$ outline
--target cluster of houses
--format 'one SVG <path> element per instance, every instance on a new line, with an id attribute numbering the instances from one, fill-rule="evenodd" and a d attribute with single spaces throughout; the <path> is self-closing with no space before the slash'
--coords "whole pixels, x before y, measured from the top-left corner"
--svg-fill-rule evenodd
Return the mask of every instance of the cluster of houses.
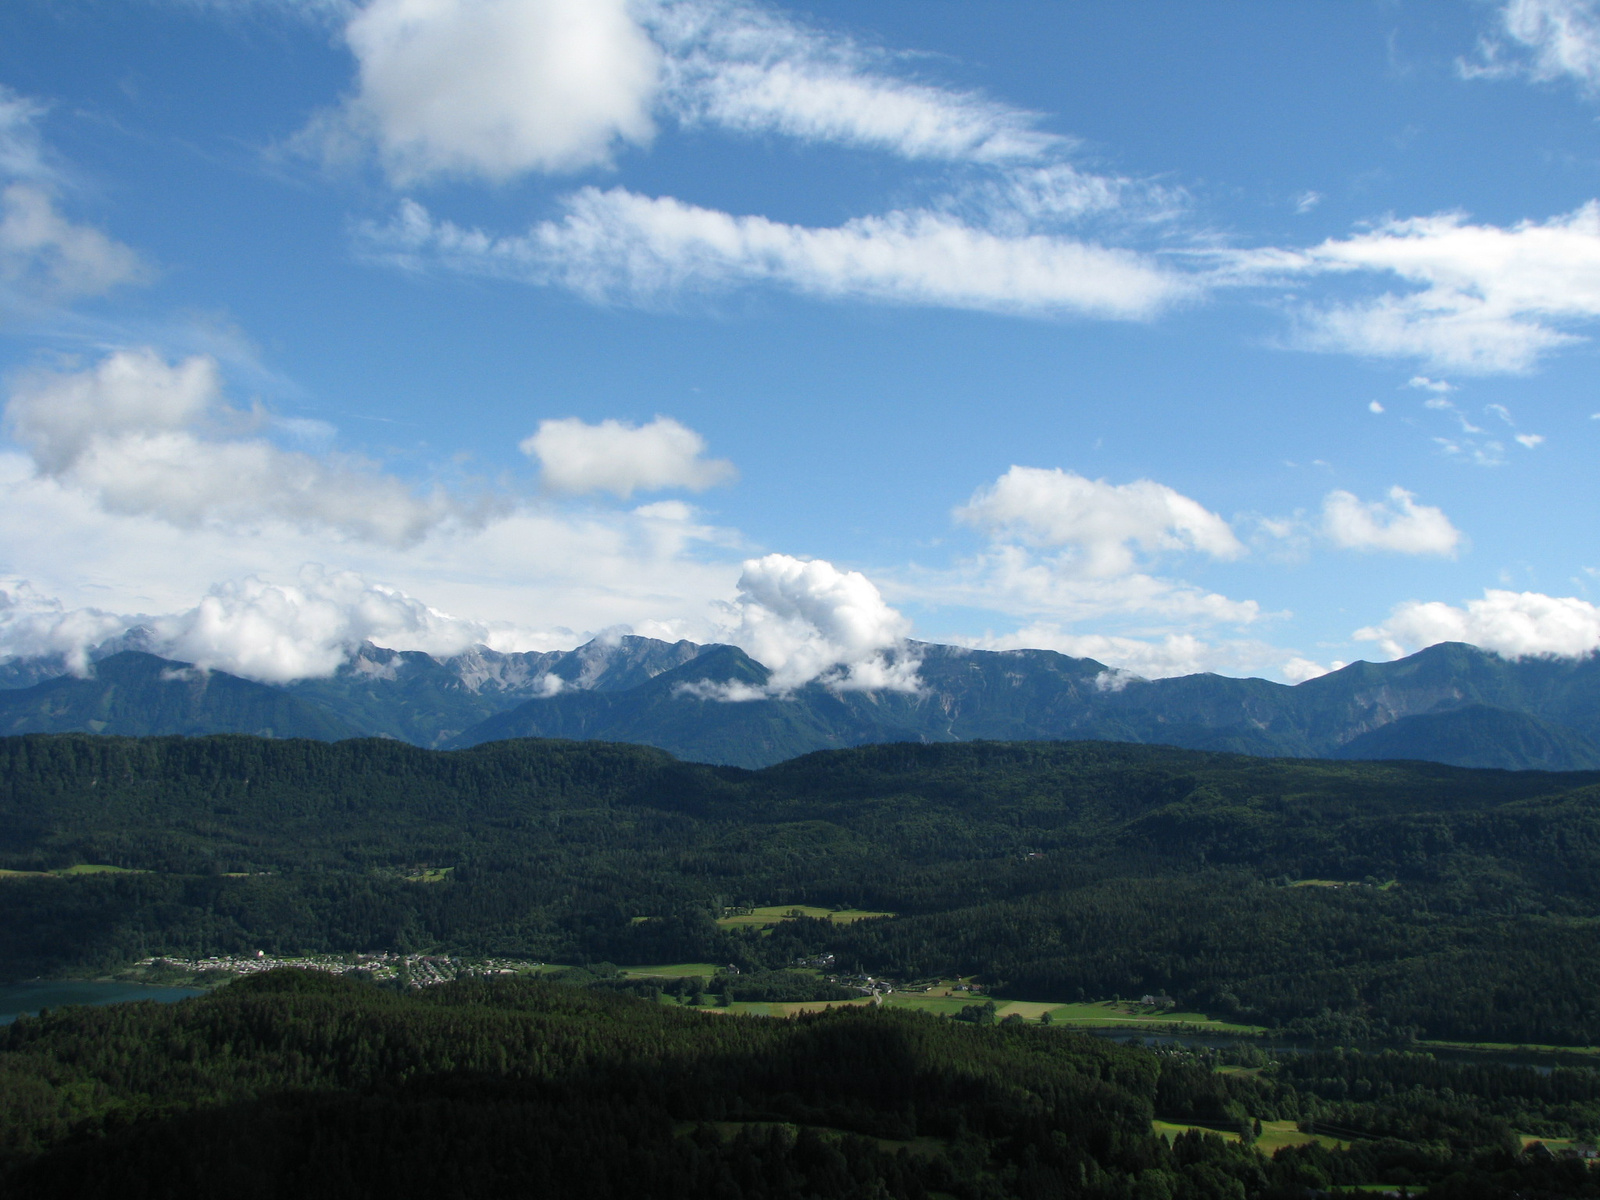
<path id="1" fill-rule="evenodd" d="M 195 959 L 160 957 L 147 958 L 138 963 L 140 967 L 181 971 L 198 976 L 221 975 L 240 977 L 282 968 L 313 969 L 341 975 L 347 974 L 375 980 L 403 979 L 412 986 L 426 986 L 469 977 L 511 976 L 530 966 L 540 966 L 515 960 L 482 959 L 468 962 L 444 956 L 390 953 L 280 957 L 257 950 L 253 954 L 217 956 Z"/>

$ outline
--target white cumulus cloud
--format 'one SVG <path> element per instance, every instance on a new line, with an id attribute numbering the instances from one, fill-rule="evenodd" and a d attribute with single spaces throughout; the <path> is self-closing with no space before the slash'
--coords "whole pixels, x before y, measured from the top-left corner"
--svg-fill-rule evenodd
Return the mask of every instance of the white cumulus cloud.
<path id="1" fill-rule="evenodd" d="M 1575 597 L 1552 597 L 1541 593 L 1487 589 L 1483 597 L 1458 607 L 1442 602 L 1409 601 L 1398 606 L 1383 623 L 1355 631 L 1356 639 L 1379 643 L 1386 653 L 1397 657 L 1443 641 L 1462 641 L 1510 658 L 1537 656 L 1578 657 L 1600 649 L 1600 608 Z"/>
<path id="2" fill-rule="evenodd" d="M 648 142 L 655 129 L 650 113 L 660 76 L 660 52 L 630 14 L 625 0 L 375 0 L 353 14 L 344 36 L 358 63 L 356 92 L 337 113 L 323 115 L 303 136 L 337 155 L 342 141 L 374 144 L 388 175 L 401 185 L 439 176 L 475 177 L 500 182 L 534 171 L 567 171 L 606 163 L 620 143 Z"/>
<path id="3" fill-rule="evenodd" d="M 1014 466 L 991 485 L 981 489 L 956 513 L 957 519 L 997 535 L 1013 537 L 1034 545 L 1069 548 L 1082 574 L 1102 578 L 1127 574 L 1135 568 L 1137 550 L 1149 553 L 1180 551 L 1198 552 L 1226 560 L 1242 555 L 1245 549 L 1224 519 L 1171 488 L 1146 479 L 1119 486 L 1061 470 Z"/>
<path id="4" fill-rule="evenodd" d="M 1144 479 L 1120 486 L 1062 470 L 1014 466 L 953 513 L 956 520 L 984 531 L 989 542 L 980 552 L 944 570 L 908 568 L 892 579 L 893 598 L 998 612 L 1033 621 L 1020 632 L 968 643 L 986 648 L 1020 648 L 1032 645 L 1095 657 L 1146 674 L 1185 673 L 1202 661 L 1201 648 L 1247 644 L 1203 642 L 1194 631 L 1221 624 L 1248 625 L 1264 616 L 1256 600 L 1239 600 L 1148 570 L 1151 559 L 1180 552 L 1231 561 L 1247 551 L 1224 519 L 1172 488 Z M 1067 625 L 1094 621 L 1094 633 L 1068 631 Z M 1251 662 L 1283 659 L 1277 650 L 1263 657 L 1252 652 Z M 1202 660 L 1221 665 L 1232 649 Z"/>
<path id="5" fill-rule="evenodd" d="M 357 459 L 282 450 L 266 439 L 238 432 L 252 423 L 251 416 L 227 406 L 216 361 L 199 355 L 172 365 L 149 349 L 116 351 L 94 366 L 79 371 L 35 370 L 19 378 L 6 404 L 5 419 L 10 436 L 29 451 L 39 473 L 94 496 L 108 512 L 130 515 L 149 515 L 188 529 L 208 524 L 247 525 L 267 519 L 320 527 L 348 536 L 400 546 L 414 543 L 431 529 L 457 516 L 456 506 L 441 498 L 421 499 L 398 480 Z"/>
<path id="6" fill-rule="evenodd" d="M 649 491 L 676 487 L 698 492 L 736 478 L 737 472 L 729 461 L 705 457 L 706 445 L 702 436 L 671 418 L 660 416 L 640 427 L 609 419 L 591 425 L 577 418 L 543 420 L 535 433 L 520 444 L 522 451 L 539 461 L 545 486 L 554 493 L 581 494 L 605 491 L 626 499 L 636 490 Z"/>
<path id="7" fill-rule="evenodd" d="M 42 594 L 25 579 L 0 580 L 0 658 L 61 658 L 74 673 L 83 674 L 87 668 L 87 650 L 125 631 L 130 622 L 125 618 L 93 608 L 67 609 L 58 598 Z"/>
<path id="8" fill-rule="evenodd" d="M 813 296 L 990 311 L 1147 319 L 1194 293 L 1191 283 L 1143 254 L 1053 234 L 996 232 L 941 212 L 913 210 L 851 220 L 837 227 L 813 228 L 703 208 L 669 198 L 590 187 L 568 196 L 563 219 L 536 224 L 526 235 L 502 237 L 435 219 L 420 205 L 407 200 L 391 223 L 362 225 L 360 237 L 368 255 L 420 270 L 436 265 L 466 273 L 563 286 L 598 302 L 664 303 L 681 293 L 767 284 Z"/>
<path id="9" fill-rule="evenodd" d="M 739 646 L 772 672 L 766 690 L 738 687 L 703 690 L 711 698 L 735 700 L 782 694 L 816 680 L 835 690 L 919 690 L 918 660 L 903 645 L 911 627 L 908 619 L 886 603 L 874 584 L 858 571 L 843 571 L 823 560 L 804 560 L 778 553 L 744 562 L 736 599 L 727 609 L 721 639 Z"/>
<path id="10" fill-rule="evenodd" d="M 1386 500 L 1366 503 L 1348 491 L 1336 490 L 1325 496 L 1323 511 L 1323 533 L 1338 547 L 1362 551 L 1381 550 L 1406 554 L 1452 556 L 1464 538 L 1440 508 L 1416 504 L 1413 494 L 1397 486 L 1390 489 Z"/>
<path id="11" fill-rule="evenodd" d="M 453 618 L 392 587 L 371 583 L 351 572 L 329 572 L 307 567 L 294 585 L 275 584 L 253 577 L 234 584 L 216 586 L 195 608 L 177 614 L 148 618 L 142 623 L 155 634 L 155 646 L 164 656 L 262 681 L 278 683 L 333 674 L 365 640 L 394 649 L 448 656 L 489 640 L 489 630 L 481 624 Z"/>
<path id="12" fill-rule="evenodd" d="M 0 581 L 0 658 L 60 657 L 77 674 L 88 673 L 90 650 L 135 628 L 141 631 L 138 644 L 161 656 L 264 682 L 277 683 L 332 675 L 363 642 L 446 657 L 476 645 L 505 639 L 508 632 L 450 616 L 389 585 L 372 583 L 352 572 L 330 572 L 307 565 L 293 584 L 278 584 L 255 577 L 213 586 L 195 607 L 165 614 L 115 614 L 92 608 L 70 609 L 21 580 Z"/>

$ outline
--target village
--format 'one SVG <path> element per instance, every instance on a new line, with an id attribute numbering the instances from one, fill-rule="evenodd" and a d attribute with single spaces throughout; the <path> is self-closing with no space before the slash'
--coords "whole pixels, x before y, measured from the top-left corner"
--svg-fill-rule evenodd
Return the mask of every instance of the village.
<path id="1" fill-rule="evenodd" d="M 462 959 L 436 955 L 381 953 L 339 954 L 279 957 L 258 950 L 253 954 L 216 956 L 194 959 L 151 957 L 135 963 L 137 973 L 160 976 L 187 975 L 202 983 L 219 982 L 282 968 L 309 969 L 379 982 L 396 981 L 417 988 L 470 978 L 511 976 L 538 969 L 545 964 L 509 959 Z"/>

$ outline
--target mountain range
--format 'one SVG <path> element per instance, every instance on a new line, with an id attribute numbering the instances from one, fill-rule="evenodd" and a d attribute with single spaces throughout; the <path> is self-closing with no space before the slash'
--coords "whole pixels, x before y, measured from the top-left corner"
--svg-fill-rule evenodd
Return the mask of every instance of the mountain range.
<path id="1" fill-rule="evenodd" d="M 1442 643 L 1393 663 L 1357 663 L 1298 685 L 1204 674 L 1146 681 L 1098 663 L 1045 650 L 984 651 L 920 642 L 905 647 L 920 660 L 921 692 L 843 691 L 815 682 L 782 696 L 765 694 L 769 670 L 735 646 L 625 637 L 594 640 L 569 652 L 503 653 L 481 647 L 443 658 L 364 645 L 333 676 L 274 686 L 166 659 L 141 648 L 136 634 L 99 648 L 84 675 L 72 674 L 61 660 L 15 659 L 0 665 L 0 734 L 79 731 L 131 735 L 235 732 L 328 740 L 375 735 L 433 748 L 459 748 L 518 736 L 590 739 L 650 744 L 692 760 L 757 768 L 816 750 L 895 741 L 1099 739 L 1288 757 L 1429 760 L 1461 766 L 1556 770 L 1600 769 L 1600 657 L 1507 659 L 1462 643 Z"/>

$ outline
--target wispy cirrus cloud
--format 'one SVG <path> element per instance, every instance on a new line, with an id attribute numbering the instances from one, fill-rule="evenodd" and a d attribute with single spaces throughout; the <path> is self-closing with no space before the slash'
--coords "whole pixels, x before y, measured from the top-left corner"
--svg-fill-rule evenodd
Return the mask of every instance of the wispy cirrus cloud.
<path id="1" fill-rule="evenodd" d="M 136 252 L 97 229 L 71 220 L 61 210 L 61 196 L 68 188 L 62 173 L 52 164 L 37 127 L 46 110 L 41 105 L 0 85 L 0 305 L 10 309 L 50 305 L 102 294 L 118 286 L 141 281 L 150 275 L 149 267 Z"/>
<path id="2" fill-rule="evenodd" d="M 1039 130 L 1040 116 L 975 92 L 951 89 L 905 77 L 904 59 L 845 36 L 811 27 L 770 8 L 732 0 L 657 0 L 638 9 L 642 20 L 666 51 L 664 102 L 678 120 L 689 125 L 707 124 L 744 133 L 774 133 L 802 140 L 876 149 L 907 158 L 999 164 L 1033 161 L 1054 155 L 1070 145 L 1070 139 Z"/>
<path id="3" fill-rule="evenodd" d="M 1070 161 L 1073 140 L 1038 128 L 1041 117 L 977 93 L 919 80 L 907 72 L 907 59 L 742 0 L 661 0 L 629 6 L 613 0 L 376 0 L 350 17 L 344 34 L 358 66 L 351 96 L 315 121 L 299 141 L 337 158 L 371 154 L 397 187 L 453 176 L 491 181 L 608 165 L 623 146 L 645 146 L 662 124 L 779 136 L 932 163 L 941 175 L 926 201 L 828 227 L 811 227 L 614 188 L 585 187 L 560 199 L 561 214 L 518 233 L 491 232 L 436 218 L 415 200 L 404 200 L 392 221 L 359 223 L 357 240 L 368 256 L 393 263 L 564 287 L 597 302 L 660 305 L 688 296 L 766 285 L 822 298 L 1030 313 L 1145 319 L 1196 292 L 1195 282 L 1147 253 L 1102 241 L 1073 228 L 1092 216 L 1132 224 L 1164 220 L 1183 200 L 1172 189 L 1083 169 Z"/>
<path id="4" fill-rule="evenodd" d="M 983 95 L 909 78 L 903 58 L 796 20 L 764 5 L 733 0 L 373 0 L 363 7 L 345 6 L 343 38 L 357 64 L 355 86 L 343 103 L 321 114 L 303 134 L 300 145 L 338 158 L 371 151 L 392 181 L 403 186 L 446 175 L 501 181 L 532 172 L 564 172 L 609 163 L 619 146 L 648 144 L 659 121 L 872 149 L 906 158 L 989 164 L 1025 163 L 1059 155 L 1071 141 L 1037 129 L 1040 117 Z M 275 6 L 322 17 L 337 9 L 326 4 L 284 4 Z"/>
<path id="5" fill-rule="evenodd" d="M 596 302 L 666 304 L 685 294 L 714 293 L 763 283 L 811 296 L 1006 312 L 1076 314 L 1144 320 L 1194 294 L 1192 283 L 1146 255 L 1053 234 L 1003 235 L 936 211 L 915 210 L 857 219 L 836 227 L 816 228 L 727 213 L 619 189 L 585 188 L 568 198 L 564 218 L 540 223 L 523 235 L 496 236 L 435 219 L 422 206 L 407 200 L 391 223 L 359 226 L 358 239 L 366 254 L 418 270 L 440 265 L 461 272 L 564 286 Z"/>
<path id="6" fill-rule="evenodd" d="M 1476 57 L 1457 60 L 1458 72 L 1467 79 L 1524 78 L 1539 82 L 1569 79 L 1591 98 L 1600 90 L 1600 6 L 1593 0 L 1510 0 L 1496 9 L 1496 29 L 1479 40 Z"/>
<path id="7" fill-rule="evenodd" d="M 1306 349 L 1415 360 L 1434 368 L 1477 374 L 1526 372 L 1551 350 L 1583 340 L 1578 330 L 1600 318 L 1600 201 L 1591 201 L 1570 212 L 1544 221 L 1527 220 L 1508 227 L 1474 224 L 1461 212 L 1386 221 L 1347 238 L 1334 238 L 1307 249 L 1247 251 L 1219 256 L 1218 281 L 1232 286 L 1301 277 L 1392 278 L 1407 286 L 1361 299 L 1297 307 L 1295 343 Z"/>

